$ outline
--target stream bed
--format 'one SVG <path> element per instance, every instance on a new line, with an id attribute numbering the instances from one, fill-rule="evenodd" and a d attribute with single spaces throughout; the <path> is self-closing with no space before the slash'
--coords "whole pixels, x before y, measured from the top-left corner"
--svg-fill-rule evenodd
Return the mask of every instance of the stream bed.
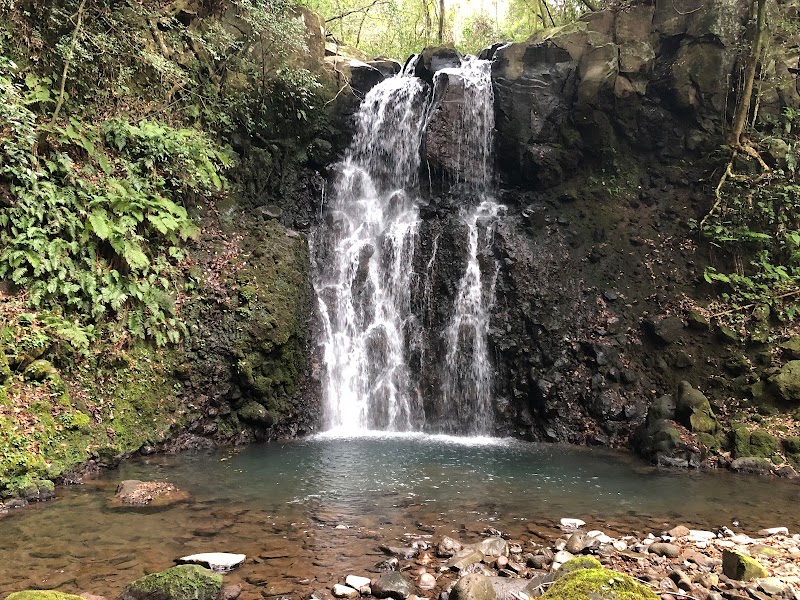
<path id="1" fill-rule="evenodd" d="M 169 568 L 177 557 L 197 552 L 223 551 L 248 554 L 248 562 L 225 579 L 243 584 L 242 599 L 279 597 L 306 598 L 313 589 L 328 588 L 347 573 L 362 574 L 383 558 L 379 544 L 399 546 L 422 535 L 434 541 L 445 534 L 466 541 L 478 540 L 487 528 L 499 529 L 517 540 L 557 538 L 559 518 L 576 517 L 612 535 L 657 533 L 678 524 L 707 528 L 727 526 L 752 534 L 762 527 L 787 526 L 792 532 L 800 530 L 800 486 L 796 482 L 733 474 L 657 469 L 627 454 L 611 451 L 483 438 L 377 434 L 354 437 L 319 436 L 310 439 L 240 448 L 136 458 L 84 485 L 59 489 L 55 500 L 0 516 L 0 595 L 30 587 L 116 597 L 125 585 L 144 574 Z M 125 479 L 168 481 L 191 493 L 192 501 L 161 509 L 122 509 L 109 504 L 118 482 Z"/>

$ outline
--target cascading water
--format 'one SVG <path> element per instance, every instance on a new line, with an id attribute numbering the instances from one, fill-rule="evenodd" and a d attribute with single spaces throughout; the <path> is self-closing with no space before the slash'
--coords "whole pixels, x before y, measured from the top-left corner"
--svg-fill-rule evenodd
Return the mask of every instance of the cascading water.
<path id="1" fill-rule="evenodd" d="M 487 339 L 497 268 L 490 253 L 494 222 L 503 209 L 490 197 L 493 102 L 489 62 L 468 61 L 463 68 L 442 70 L 434 81 L 434 89 L 445 75 L 464 82 L 464 100 L 455 139 L 459 159 L 453 174 L 457 182 L 466 182 L 464 204 L 474 206 L 461 215 L 467 230 L 465 265 L 448 323 L 431 332 L 430 305 L 425 313 L 415 314 L 411 304 L 412 290 L 421 285 L 428 305 L 443 301 L 433 297 L 429 279 L 436 270 L 438 236 L 423 273 L 413 274 L 415 247 L 420 224 L 418 179 L 422 138 L 431 113 L 427 85 L 417 78 L 403 75 L 383 81 L 368 93 L 356 116 L 356 138 L 340 165 L 320 227 L 312 237 L 313 280 L 318 302 L 328 429 L 350 434 L 370 429 L 401 431 L 424 430 L 425 416 L 420 389 L 420 370 L 436 365 L 440 389 L 426 391 L 446 401 L 448 418 L 435 426 L 454 434 L 490 433 L 492 424 L 492 372 Z M 434 337 L 443 341 L 447 352 L 425 355 L 426 339 Z M 423 358 L 410 369 L 411 353 Z"/>
<path id="2" fill-rule="evenodd" d="M 494 128 L 493 91 L 490 74 L 491 62 L 472 60 L 460 69 L 443 69 L 435 77 L 458 77 L 464 84 L 464 98 L 458 120 L 458 161 L 455 176 L 457 181 L 465 181 L 464 195 L 478 204 L 468 211 L 462 209 L 462 218 L 468 229 L 467 259 L 465 270 L 460 280 L 449 323 L 444 333 L 447 351 L 443 367 L 442 391 L 443 403 L 448 409 L 447 428 L 454 432 L 473 434 L 490 434 L 493 424 L 492 391 L 492 370 L 488 346 L 490 311 L 494 303 L 498 265 L 490 253 L 496 220 L 505 208 L 492 197 L 492 133 Z"/>
<path id="3" fill-rule="evenodd" d="M 324 390 L 328 407 L 328 427 L 354 432 L 366 429 L 409 430 L 420 428 L 424 417 L 407 365 L 405 350 L 408 329 L 415 324 L 410 310 L 411 266 L 419 220 L 417 182 L 420 163 L 419 147 L 424 123 L 420 117 L 427 98 L 427 86 L 418 79 L 399 77 L 384 81 L 369 92 L 356 115 L 357 129 L 353 144 L 342 163 L 325 216 L 325 227 L 314 236 L 314 284 L 323 331 L 323 357 L 326 369 Z"/>

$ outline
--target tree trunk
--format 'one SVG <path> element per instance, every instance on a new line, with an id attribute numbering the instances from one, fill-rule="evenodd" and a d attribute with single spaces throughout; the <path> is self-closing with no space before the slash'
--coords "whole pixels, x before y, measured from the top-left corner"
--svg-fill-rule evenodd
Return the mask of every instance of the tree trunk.
<path id="1" fill-rule="evenodd" d="M 444 30 L 445 8 L 445 0 L 439 0 L 438 30 L 438 44 L 441 45 L 444 43 Z"/>
<path id="2" fill-rule="evenodd" d="M 736 107 L 732 128 L 728 141 L 731 146 L 736 148 L 741 146 L 741 139 L 750 109 L 751 101 L 758 63 L 762 52 L 766 25 L 766 0 L 757 0 L 756 13 L 756 29 L 746 67 L 742 95 Z"/>

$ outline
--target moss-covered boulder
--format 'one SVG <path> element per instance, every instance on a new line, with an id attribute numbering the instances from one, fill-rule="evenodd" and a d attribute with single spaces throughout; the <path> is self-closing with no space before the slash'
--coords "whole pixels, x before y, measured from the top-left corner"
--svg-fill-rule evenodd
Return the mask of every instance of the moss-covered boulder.
<path id="1" fill-rule="evenodd" d="M 704 394 L 690 385 L 687 381 L 681 381 L 679 385 L 676 400 L 676 419 L 695 433 L 705 433 L 713 435 L 719 430 L 720 426 L 715 417 L 708 400 Z"/>
<path id="2" fill-rule="evenodd" d="M 723 552 L 723 573 L 731 579 L 743 581 L 748 581 L 769 576 L 766 569 L 755 559 L 742 553 L 726 549 Z"/>
<path id="3" fill-rule="evenodd" d="M 778 449 L 778 442 L 775 437 L 763 430 L 755 430 L 750 433 L 750 456 L 768 458 L 774 455 Z"/>
<path id="4" fill-rule="evenodd" d="M 580 556 L 563 563 L 556 573 L 555 577 L 558 579 L 568 574 L 581 569 L 594 569 L 603 568 L 601 563 L 593 557 L 587 556 Z"/>
<path id="5" fill-rule="evenodd" d="M 787 341 L 779 345 L 779 347 L 788 358 L 795 360 L 800 359 L 800 336 L 794 336 Z"/>
<path id="6" fill-rule="evenodd" d="M 139 579 L 132 583 L 123 591 L 118 600 L 216 600 L 222 586 L 222 576 L 198 565 L 180 565 L 161 572 L 148 575 Z"/>
<path id="7" fill-rule="evenodd" d="M 648 588 L 622 573 L 602 568 L 592 568 L 588 569 L 578 569 L 557 579 L 541 598 L 545 600 L 658 600 L 658 596 Z"/>
<path id="8" fill-rule="evenodd" d="M 780 372 L 769 380 L 773 387 L 777 396 L 785 402 L 800 403 L 800 360 L 793 360 L 788 362 L 781 368 Z"/>
<path id="9" fill-rule="evenodd" d="M 6 597 L 6 600 L 84 600 L 79 596 L 73 595 L 53 590 L 26 590 L 12 593 Z"/>

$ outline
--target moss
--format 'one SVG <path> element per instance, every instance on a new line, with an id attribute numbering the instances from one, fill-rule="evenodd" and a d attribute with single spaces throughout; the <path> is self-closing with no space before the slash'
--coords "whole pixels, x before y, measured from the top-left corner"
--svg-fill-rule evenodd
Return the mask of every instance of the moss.
<path id="1" fill-rule="evenodd" d="M 770 457 L 776 453 L 778 448 L 778 443 L 775 437 L 762 430 L 756 430 L 750 433 L 750 455 L 758 457 L 766 458 Z"/>
<path id="2" fill-rule="evenodd" d="M 602 568 L 592 568 L 588 569 L 579 569 L 557 579 L 541 598 L 546 600 L 658 600 L 658 596 L 648 588 L 624 574 Z"/>
<path id="3" fill-rule="evenodd" d="M 9 594 L 6 598 L 6 600 L 84 600 L 79 596 L 73 595 L 53 590 L 25 590 L 23 591 L 16 592 Z"/>
<path id="4" fill-rule="evenodd" d="M 750 432 L 746 426 L 742 425 L 734 425 L 731 430 L 733 453 L 734 458 L 749 456 L 751 451 L 750 446 Z"/>
<path id="5" fill-rule="evenodd" d="M 577 570 L 582 569 L 596 569 L 603 568 L 601 563 L 593 557 L 585 556 L 581 556 L 572 559 L 561 565 L 556 574 L 557 579 Z"/>
<path id="6" fill-rule="evenodd" d="M 725 549 L 723 552 L 723 573 L 729 578 L 742 581 L 749 581 L 759 578 L 767 577 L 768 574 L 764 568 L 758 561 L 751 557 L 736 551 Z"/>
<path id="7" fill-rule="evenodd" d="M 782 444 L 785 451 L 789 454 L 796 455 L 800 455 L 800 437 L 789 437 L 782 440 Z"/>
<path id="8" fill-rule="evenodd" d="M 121 594 L 120 600 L 215 600 L 222 586 L 222 576 L 198 565 L 180 565 L 155 574 L 148 575 L 137 580 L 128 586 Z"/>

